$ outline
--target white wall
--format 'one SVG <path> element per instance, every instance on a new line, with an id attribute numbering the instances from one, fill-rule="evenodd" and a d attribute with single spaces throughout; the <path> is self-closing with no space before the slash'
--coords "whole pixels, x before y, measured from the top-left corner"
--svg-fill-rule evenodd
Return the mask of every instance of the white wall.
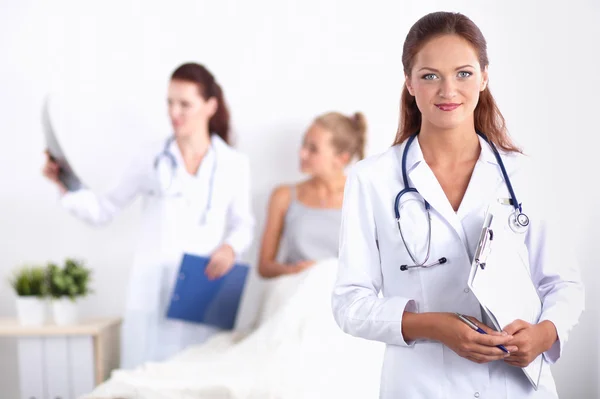
<path id="1" fill-rule="evenodd" d="M 97 93 L 96 98 L 83 97 L 74 113 L 89 121 L 66 144 L 81 173 L 93 187 L 106 188 L 118 177 L 119 171 L 136 142 L 169 134 L 164 103 L 168 75 L 178 64 L 190 60 L 206 63 L 222 84 L 232 110 L 239 148 L 250 156 L 252 162 L 254 205 L 260 234 L 268 194 L 275 184 L 298 179 L 296 152 L 303 130 L 314 115 L 333 108 L 345 112 L 364 111 L 370 123 L 369 153 L 382 152 L 392 141 L 397 125 L 399 97 L 402 79 L 401 49 L 408 28 L 424 13 L 440 9 L 465 12 L 481 27 L 489 42 L 491 86 L 516 140 L 548 168 L 548 181 L 564 204 L 556 210 L 576 219 L 565 226 L 565 234 L 574 236 L 587 288 L 587 308 L 560 363 L 554 367 L 559 391 L 566 398 L 597 398 L 598 356 L 597 227 L 600 211 L 591 207 L 598 203 L 596 166 L 598 94 L 600 90 L 598 47 L 600 7 L 594 0 L 572 0 L 562 3 L 506 1 L 491 4 L 475 1 L 338 1 L 330 0 L 276 1 L 107 1 L 91 3 L 62 1 L 4 0 L 0 2 L 0 165 L 0 273 L 2 281 L 14 266 L 26 261 L 60 260 L 66 256 L 83 256 L 95 270 L 95 294 L 84 303 L 87 315 L 121 314 L 138 214 L 135 204 L 106 229 L 94 230 L 66 215 L 57 205 L 55 189 L 41 177 L 43 143 L 39 115 L 43 97 L 49 90 L 64 92 L 78 88 Z M 0 340 L 0 397 L 17 397 L 14 341 Z M 13 294 L 6 284 L 0 288 L 0 316 L 14 316 Z M 96 104 L 107 101 L 120 111 L 114 120 L 94 113 Z M 255 259 L 256 245 L 247 258 Z"/>

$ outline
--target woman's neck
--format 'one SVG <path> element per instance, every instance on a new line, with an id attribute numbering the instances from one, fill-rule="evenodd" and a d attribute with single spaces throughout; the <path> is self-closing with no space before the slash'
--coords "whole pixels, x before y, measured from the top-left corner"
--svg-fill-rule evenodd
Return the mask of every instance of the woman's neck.
<path id="1" fill-rule="evenodd" d="M 210 136 L 207 130 L 206 131 L 198 132 L 185 137 L 177 137 L 176 140 L 177 143 L 184 160 L 195 160 L 203 158 L 207 151 L 211 141 Z"/>
<path id="2" fill-rule="evenodd" d="M 311 185 L 314 198 L 318 202 L 318 206 L 324 208 L 337 208 L 341 207 L 346 177 L 342 170 L 342 172 L 333 174 L 328 176 L 315 176 L 308 182 Z"/>
<path id="3" fill-rule="evenodd" d="M 176 141 L 183 159 L 186 171 L 192 175 L 196 175 L 204 158 L 208 151 L 211 140 L 208 131 L 196 133 L 186 137 L 176 138 Z"/>
<path id="4" fill-rule="evenodd" d="M 324 194 L 328 196 L 338 193 L 344 189 L 346 178 L 345 174 L 342 172 L 330 175 L 331 176 L 316 176 L 312 177 L 311 181 L 317 192 Z"/>
<path id="5" fill-rule="evenodd" d="M 423 126 L 418 136 L 419 143 L 425 160 L 429 165 L 446 166 L 456 165 L 458 163 L 476 160 L 479 156 L 481 150 L 478 137 L 473 126 L 461 127 L 454 129 L 439 129 L 432 126 Z"/>

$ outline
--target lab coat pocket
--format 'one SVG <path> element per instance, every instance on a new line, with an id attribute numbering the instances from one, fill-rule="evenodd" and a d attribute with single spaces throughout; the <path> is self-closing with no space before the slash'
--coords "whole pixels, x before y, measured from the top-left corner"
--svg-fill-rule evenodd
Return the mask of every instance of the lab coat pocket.
<path id="1" fill-rule="evenodd" d="M 398 247 L 396 251 L 392 252 L 395 256 L 385 256 L 385 254 L 390 252 L 381 251 L 381 258 L 383 275 L 384 279 L 383 290 L 385 296 L 398 296 L 414 300 L 419 311 L 423 311 L 424 307 L 424 298 L 422 288 L 422 270 L 418 269 L 413 269 L 402 271 L 400 266 L 412 262 L 405 249 Z"/>
<path id="2" fill-rule="evenodd" d="M 441 343 L 430 341 L 417 341 L 413 347 L 404 347 L 388 345 L 385 352 L 384 363 L 382 370 L 381 393 L 381 398 L 445 398 L 442 382 L 446 380 L 444 365 L 444 349 Z M 415 374 L 426 374 L 428 378 L 420 380 L 428 382 L 426 384 L 398 383 L 409 376 Z"/>

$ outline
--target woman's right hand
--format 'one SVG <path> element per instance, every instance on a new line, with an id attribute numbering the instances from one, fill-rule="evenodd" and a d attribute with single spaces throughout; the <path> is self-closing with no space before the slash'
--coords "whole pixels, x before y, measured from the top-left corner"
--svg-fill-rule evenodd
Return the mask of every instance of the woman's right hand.
<path id="1" fill-rule="evenodd" d="M 472 329 L 462 321 L 454 313 L 440 313 L 439 318 L 435 324 L 440 327 L 436 329 L 434 340 L 438 340 L 451 349 L 460 356 L 477 363 L 485 363 L 503 359 L 510 356 L 496 346 L 500 345 L 504 345 L 509 352 L 516 352 L 518 348 L 507 344 L 513 337 L 506 333 L 493 330 L 473 317 L 468 317 L 471 321 L 484 330 L 488 334 L 482 334 Z"/>
<path id="2" fill-rule="evenodd" d="M 44 166 L 42 171 L 44 176 L 53 182 L 58 186 L 62 195 L 68 191 L 65 185 L 59 180 L 60 167 L 57 162 L 52 159 L 48 151 L 44 151 L 47 158 Z"/>

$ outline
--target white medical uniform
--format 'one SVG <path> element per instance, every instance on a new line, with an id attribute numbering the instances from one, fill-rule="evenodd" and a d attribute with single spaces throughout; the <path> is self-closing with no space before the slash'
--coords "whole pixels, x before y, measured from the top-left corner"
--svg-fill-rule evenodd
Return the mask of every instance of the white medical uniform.
<path id="1" fill-rule="evenodd" d="M 461 357 L 440 342 L 421 340 L 406 343 L 401 330 L 403 312 L 457 312 L 483 319 L 479 302 L 466 286 L 470 268 L 488 204 L 501 198 L 510 198 L 497 161 L 489 145 L 480 137 L 481 152 L 459 210 L 455 212 L 432 171 L 424 160 L 418 141 L 414 140 L 408 151 L 406 164 L 409 181 L 431 205 L 431 262 L 445 256 L 449 262 L 427 269 L 421 268 L 400 271 L 401 264 L 414 264 L 403 245 L 394 214 L 394 200 L 403 187 L 401 161 L 405 142 L 357 164 L 349 175 L 345 192 L 340 240 L 339 272 L 332 300 L 333 315 L 343 330 L 352 335 L 386 343 L 380 390 L 381 398 L 439 399 L 472 398 L 487 399 L 558 398 L 549 365 L 559 359 L 570 332 L 577 323 L 584 306 L 584 293 L 572 249 L 556 239 L 558 229 L 547 227 L 542 200 L 536 199 L 525 155 L 500 153 L 516 195 L 530 219 L 530 227 L 521 240 L 528 251 L 532 278 L 543 301 L 541 320 L 551 320 L 557 328 L 558 339 L 550 349 L 543 354 L 544 363 L 538 391 L 534 390 L 521 369 L 507 364 L 501 360 L 485 364 L 479 364 Z M 401 214 L 408 220 L 422 220 L 403 232 L 417 260 L 422 260 L 426 252 L 426 218 L 421 214 Z"/>
<path id="2" fill-rule="evenodd" d="M 144 151 L 135 159 L 116 188 L 103 197 L 86 188 L 65 194 L 61 199 L 63 207 L 76 216 L 94 225 L 104 225 L 139 195 L 143 196 L 141 224 L 130 279 L 122 335 L 122 368 L 130 368 L 147 361 L 159 361 L 171 356 L 190 345 L 201 343 L 218 329 L 207 326 L 165 318 L 169 299 L 183 253 L 209 256 L 223 243 L 230 244 L 238 258 L 249 246 L 253 237 L 254 220 L 251 208 L 249 163 L 247 157 L 231 148 L 218 135 L 212 135 L 209 149 L 196 175 L 190 175 L 185 169 L 182 156 L 174 140 L 168 147 L 178 164 L 169 191 L 161 189 L 154 164 L 156 156 L 164 149 L 164 141 Z M 214 170 L 210 210 L 206 213 L 211 176 Z"/>

